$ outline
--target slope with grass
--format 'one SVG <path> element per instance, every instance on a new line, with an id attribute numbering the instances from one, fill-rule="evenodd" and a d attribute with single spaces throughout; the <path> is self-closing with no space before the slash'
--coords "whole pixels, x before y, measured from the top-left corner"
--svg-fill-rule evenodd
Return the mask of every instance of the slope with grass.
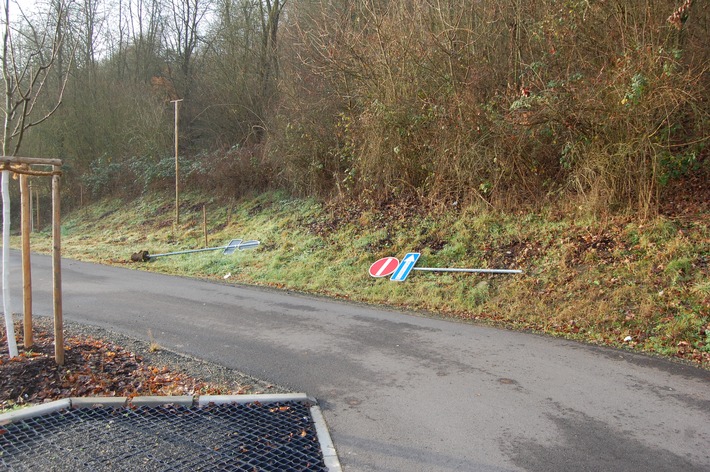
<path id="1" fill-rule="evenodd" d="M 552 213 L 499 214 L 470 208 L 428 209 L 397 204 L 370 210 L 351 205 L 325 205 L 312 200 L 295 199 L 276 192 L 222 204 L 203 194 L 185 195 L 181 205 L 181 225 L 174 226 L 173 202 L 168 195 L 148 195 L 132 201 L 106 200 L 67 214 L 62 227 L 62 249 L 64 257 L 129 266 L 137 269 L 269 286 L 415 310 L 438 316 L 489 323 L 515 329 L 530 330 L 597 344 L 617 346 L 678 358 L 710 369 L 710 233 L 706 208 L 682 217 L 661 217 L 641 223 L 632 217 L 574 218 Z M 523 275 L 486 275 L 416 272 L 403 284 L 368 276 L 369 264 L 386 255 L 400 257 L 414 251 L 422 253 L 419 266 L 440 267 L 516 268 L 524 271 Z M 220 246 L 235 238 L 261 240 L 261 248 L 224 257 L 219 251 L 160 258 L 148 263 L 129 263 L 131 254 L 144 249 L 153 254 L 204 247 L 203 205 L 207 212 L 208 246 Z M 48 232 L 33 233 L 32 250 L 49 251 L 51 243 Z"/>

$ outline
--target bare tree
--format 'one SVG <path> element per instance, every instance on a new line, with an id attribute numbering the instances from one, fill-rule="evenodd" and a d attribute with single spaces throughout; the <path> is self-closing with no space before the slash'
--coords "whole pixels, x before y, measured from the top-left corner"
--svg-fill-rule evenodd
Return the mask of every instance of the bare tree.
<path id="1" fill-rule="evenodd" d="M 278 64 L 277 45 L 278 31 L 282 12 L 288 0 L 265 0 L 260 3 L 262 22 L 262 45 L 264 84 L 265 88 L 274 79 L 278 79 Z"/>
<path id="2" fill-rule="evenodd" d="M 164 21 L 161 12 L 163 6 L 160 0 L 119 0 L 119 60 L 121 65 L 119 77 L 123 77 L 123 73 L 128 73 L 130 78 L 137 83 L 148 82 L 155 73 L 156 65 L 160 63 L 158 57 L 162 47 L 162 37 L 164 30 Z"/>
<path id="3" fill-rule="evenodd" d="M 93 73 L 95 71 L 97 63 L 97 53 L 96 49 L 100 34 L 105 22 L 101 8 L 102 0 L 84 0 L 79 6 L 78 12 L 81 31 L 82 35 L 80 40 L 82 49 L 80 58 L 83 60 L 83 66 Z"/>
<path id="4" fill-rule="evenodd" d="M 2 45 L 2 68 L 5 91 L 3 111 L 4 121 L 2 139 L 2 156 L 15 156 L 19 150 L 26 132 L 49 119 L 60 106 L 68 78 L 67 68 L 61 69 L 67 6 L 66 0 L 54 0 L 43 21 L 35 25 L 21 12 L 24 28 L 13 29 L 10 12 L 10 0 L 4 0 L 4 27 Z M 3 231 L 2 273 L 4 310 L 8 343 L 11 358 L 18 355 L 11 313 L 10 293 L 8 288 L 9 274 L 8 262 L 9 256 L 10 210 L 9 187 L 10 171 L 3 167 L 2 176 Z M 29 266 L 29 235 L 23 230 L 23 265 Z M 26 176 L 21 177 L 22 199 L 27 200 L 27 187 Z M 55 67 L 60 67 L 58 84 L 52 84 L 52 74 Z M 46 107 L 45 94 L 54 98 L 48 100 L 50 104 Z M 51 85 L 57 85 L 52 94 Z M 28 215 L 23 213 L 23 221 Z"/>
<path id="5" fill-rule="evenodd" d="M 25 133 L 31 128 L 41 124 L 54 114 L 61 104 L 68 78 L 68 66 L 62 63 L 64 55 L 65 24 L 68 2 L 64 0 L 53 0 L 53 11 L 48 11 L 39 25 L 33 23 L 23 14 L 24 28 L 15 29 L 11 23 L 10 10 L 10 1 L 5 0 L 5 26 L 3 34 L 2 55 L 3 79 L 5 90 L 5 98 L 3 111 L 4 121 L 2 140 L 2 155 L 16 155 L 20 148 Z M 55 68 L 59 68 L 60 77 L 58 83 L 52 84 L 52 74 Z M 53 97 L 52 101 L 46 100 L 47 96 Z M 73 55 L 69 54 L 69 62 Z"/>
<path id="6" fill-rule="evenodd" d="M 191 88 L 193 57 L 197 50 L 200 35 L 199 31 L 200 25 L 207 12 L 208 2 L 204 0 L 171 0 L 170 2 L 172 9 L 171 27 L 173 35 L 168 41 L 175 55 L 175 59 L 184 82 L 183 87 L 183 92 L 184 96 L 188 96 Z"/>

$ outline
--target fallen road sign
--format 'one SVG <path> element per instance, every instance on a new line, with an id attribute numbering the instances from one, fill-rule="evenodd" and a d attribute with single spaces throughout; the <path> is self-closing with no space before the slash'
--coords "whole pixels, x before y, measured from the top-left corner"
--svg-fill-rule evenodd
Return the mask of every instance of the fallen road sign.
<path id="1" fill-rule="evenodd" d="M 152 260 L 159 257 L 171 256 L 175 255 L 188 254 L 209 251 L 213 251 L 223 249 L 223 255 L 228 255 L 232 254 L 237 250 L 243 250 L 254 249 L 260 245 L 260 241 L 253 240 L 245 241 L 239 239 L 235 239 L 225 246 L 214 247 L 199 249 L 179 251 L 152 255 L 148 254 L 146 250 L 141 252 L 144 253 L 143 260 Z"/>
<path id="2" fill-rule="evenodd" d="M 394 272 L 390 280 L 400 282 L 405 280 L 413 268 L 419 258 L 421 254 L 419 253 L 407 253 Z"/>
<path id="3" fill-rule="evenodd" d="M 228 255 L 232 254 L 237 250 L 241 251 L 255 248 L 260 245 L 260 242 L 255 240 L 245 241 L 238 239 L 236 239 L 231 241 L 224 250 L 223 255 Z M 218 247 L 214 249 L 219 249 Z"/>
<path id="4" fill-rule="evenodd" d="M 382 277 L 386 277 L 390 275 L 395 271 L 399 264 L 399 260 L 394 257 L 386 257 L 378 260 L 371 265 L 369 271 L 370 276 L 377 278 Z"/>
<path id="5" fill-rule="evenodd" d="M 498 269 L 476 268 L 445 268 L 415 267 L 421 253 L 408 253 L 400 263 L 396 257 L 387 257 L 379 259 L 370 266 L 369 273 L 372 277 L 385 277 L 391 274 L 390 280 L 400 282 L 405 280 L 412 270 L 421 271 L 444 272 L 478 273 L 491 274 L 520 274 L 524 271 L 516 269 Z"/>

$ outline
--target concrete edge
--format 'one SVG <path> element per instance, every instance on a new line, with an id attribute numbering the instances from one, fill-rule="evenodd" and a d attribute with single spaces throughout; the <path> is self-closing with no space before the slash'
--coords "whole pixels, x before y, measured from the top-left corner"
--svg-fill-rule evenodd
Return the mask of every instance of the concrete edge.
<path id="1" fill-rule="evenodd" d="M 198 398 L 197 405 L 201 407 L 209 405 L 211 403 L 216 405 L 236 403 L 239 404 L 245 404 L 258 402 L 261 403 L 272 403 L 294 401 L 308 401 L 316 404 L 315 400 L 309 397 L 304 393 L 294 393 L 290 394 L 268 394 L 246 395 L 203 395 Z"/>
<path id="2" fill-rule="evenodd" d="M 325 419 L 318 405 L 313 405 L 310 409 L 311 416 L 313 419 L 316 431 L 324 461 L 326 467 L 329 472 L 341 472 L 342 468 L 337 455 L 337 452 L 332 441 Z"/>
<path id="3" fill-rule="evenodd" d="M 129 405 L 135 407 L 157 407 L 170 404 L 188 407 L 192 407 L 194 403 L 194 396 L 141 396 L 132 398 L 129 401 Z"/>
<path id="4" fill-rule="evenodd" d="M 53 413 L 60 410 L 71 408 L 72 403 L 70 398 L 68 398 L 28 407 L 22 408 L 22 409 L 6 413 L 0 415 L 0 425 L 4 425 L 19 421 L 21 421 Z"/>
<path id="5" fill-rule="evenodd" d="M 130 406 L 137 407 L 154 407 L 171 404 L 189 407 L 195 406 L 203 407 L 211 404 L 227 404 L 231 403 L 244 404 L 259 402 L 260 403 L 270 403 L 296 401 L 307 401 L 317 405 L 316 400 L 303 393 L 295 393 L 291 394 L 266 394 L 244 395 L 203 395 L 198 397 L 188 396 L 142 396 L 130 398 L 126 397 L 72 397 L 49 402 L 43 404 L 25 407 L 18 410 L 0 414 L 0 425 L 8 424 L 55 412 L 64 409 L 93 408 L 117 408 Z"/>
<path id="6" fill-rule="evenodd" d="M 99 396 L 95 397 L 74 397 L 70 398 L 71 402 L 71 409 L 88 408 L 122 408 L 127 406 L 129 401 L 128 397 L 112 397 Z"/>

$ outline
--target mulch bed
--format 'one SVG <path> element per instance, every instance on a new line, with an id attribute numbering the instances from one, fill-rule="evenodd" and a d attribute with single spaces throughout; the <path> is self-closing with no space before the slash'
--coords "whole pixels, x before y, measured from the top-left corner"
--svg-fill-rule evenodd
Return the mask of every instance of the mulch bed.
<path id="1" fill-rule="evenodd" d="M 0 340 L 0 411 L 17 405 L 41 403 L 62 398 L 86 396 L 113 396 L 174 395 L 234 394 L 246 393 L 251 385 L 226 391 L 225 387 L 206 382 L 166 366 L 151 365 L 142 357 L 113 342 L 84 335 L 65 336 L 65 361 L 63 366 L 58 366 L 55 361 L 53 331 L 46 326 L 34 328 L 34 345 L 26 350 L 22 344 L 22 326 L 16 326 L 19 356 L 10 359 L 4 327 L 3 336 Z"/>

